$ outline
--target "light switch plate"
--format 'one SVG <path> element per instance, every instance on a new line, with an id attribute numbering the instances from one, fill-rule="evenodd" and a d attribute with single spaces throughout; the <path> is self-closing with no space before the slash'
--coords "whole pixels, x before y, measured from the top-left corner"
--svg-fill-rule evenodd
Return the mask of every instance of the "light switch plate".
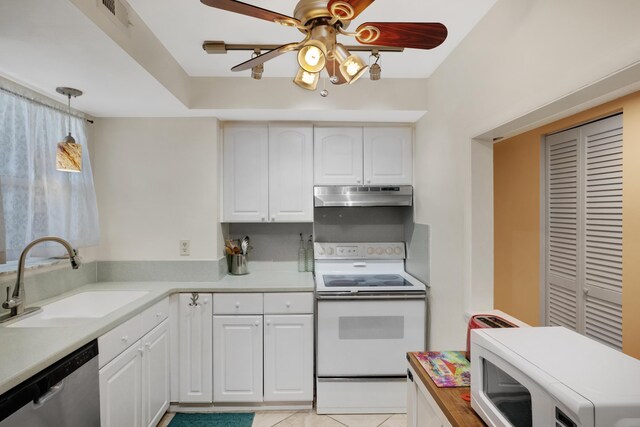
<path id="1" fill-rule="evenodd" d="M 179 248 L 180 256 L 190 256 L 190 240 L 180 240 L 179 244 Z"/>

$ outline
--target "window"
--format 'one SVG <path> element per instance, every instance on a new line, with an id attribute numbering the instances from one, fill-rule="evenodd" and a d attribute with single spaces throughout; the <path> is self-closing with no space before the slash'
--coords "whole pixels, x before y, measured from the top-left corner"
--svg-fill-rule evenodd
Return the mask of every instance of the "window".
<path id="1" fill-rule="evenodd" d="M 5 251 L 7 261 L 16 260 L 25 246 L 31 241 L 44 235 L 55 235 L 68 240 L 75 247 L 97 246 L 99 239 L 99 230 L 97 206 L 87 145 L 86 126 L 84 119 L 71 117 L 71 132 L 77 142 L 83 146 L 83 170 L 79 173 L 60 172 L 55 169 L 55 156 L 57 143 L 67 134 L 67 115 L 63 112 L 20 97 L 4 90 L 0 90 L 0 246 L 0 252 Z M 63 247 L 54 243 L 39 245 L 33 249 L 32 256 L 51 257 L 65 254 Z"/>

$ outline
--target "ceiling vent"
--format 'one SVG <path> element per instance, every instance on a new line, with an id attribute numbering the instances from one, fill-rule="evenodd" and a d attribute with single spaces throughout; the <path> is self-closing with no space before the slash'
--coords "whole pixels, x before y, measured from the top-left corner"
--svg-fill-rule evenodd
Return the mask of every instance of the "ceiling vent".
<path id="1" fill-rule="evenodd" d="M 112 18 L 115 18 L 115 21 L 126 28 L 130 25 L 128 17 L 128 9 L 126 5 L 123 1 L 119 0 L 98 0 L 98 4 L 100 9 L 106 14 Z"/>

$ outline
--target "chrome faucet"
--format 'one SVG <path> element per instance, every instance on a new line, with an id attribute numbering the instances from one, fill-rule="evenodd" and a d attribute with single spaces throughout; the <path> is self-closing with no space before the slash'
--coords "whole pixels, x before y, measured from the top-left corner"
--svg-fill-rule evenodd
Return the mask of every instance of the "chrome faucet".
<path id="1" fill-rule="evenodd" d="M 10 287 L 7 287 L 7 292 L 6 301 L 2 303 L 2 307 L 11 310 L 10 314 L 4 321 L 19 315 L 25 314 L 24 301 L 25 303 L 24 278 L 24 270 L 27 254 L 34 246 L 42 242 L 49 241 L 57 242 L 64 246 L 69 254 L 71 265 L 73 269 L 78 269 L 80 265 L 80 261 L 77 250 L 72 247 L 69 242 L 61 238 L 53 236 L 46 236 L 34 240 L 25 247 L 20 256 L 18 264 L 17 276 L 16 283 L 14 287 L 13 293 L 10 297 Z M 39 308 L 30 308 L 28 312 L 37 310 Z"/>

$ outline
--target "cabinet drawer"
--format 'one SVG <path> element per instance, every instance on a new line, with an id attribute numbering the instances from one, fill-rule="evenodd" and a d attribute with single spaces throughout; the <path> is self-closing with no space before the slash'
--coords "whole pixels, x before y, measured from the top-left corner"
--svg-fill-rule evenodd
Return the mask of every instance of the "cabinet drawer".
<path id="1" fill-rule="evenodd" d="M 99 368 L 103 367 L 119 354 L 133 344 L 143 336 L 142 319 L 142 315 L 138 315 L 125 322 L 98 338 L 99 352 Z"/>
<path id="2" fill-rule="evenodd" d="M 220 294 L 214 294 L 213 299 L 213 314 L 263 314 L 263 297 L 261 293 L 231 293 L 229 294 L 224 293 Z"/>
<path id="3" fill-rule="evenodd" d="M 168 318 L 169 312 L 169 299 L 165 298 L 146 310 L 141 314 L 142 320 L 142 324 L 143 334 L 153 329 L 163 321 Z"/>
<path id="4" fill-rule="evenodd" d="M 313 308 L 314 302 L 313 293 L 309 292 L 298 293 L 292 292 L 290 293 L 268 293 L 264 294 L 264 314 L 309 314 L 313 313 Z"/>

